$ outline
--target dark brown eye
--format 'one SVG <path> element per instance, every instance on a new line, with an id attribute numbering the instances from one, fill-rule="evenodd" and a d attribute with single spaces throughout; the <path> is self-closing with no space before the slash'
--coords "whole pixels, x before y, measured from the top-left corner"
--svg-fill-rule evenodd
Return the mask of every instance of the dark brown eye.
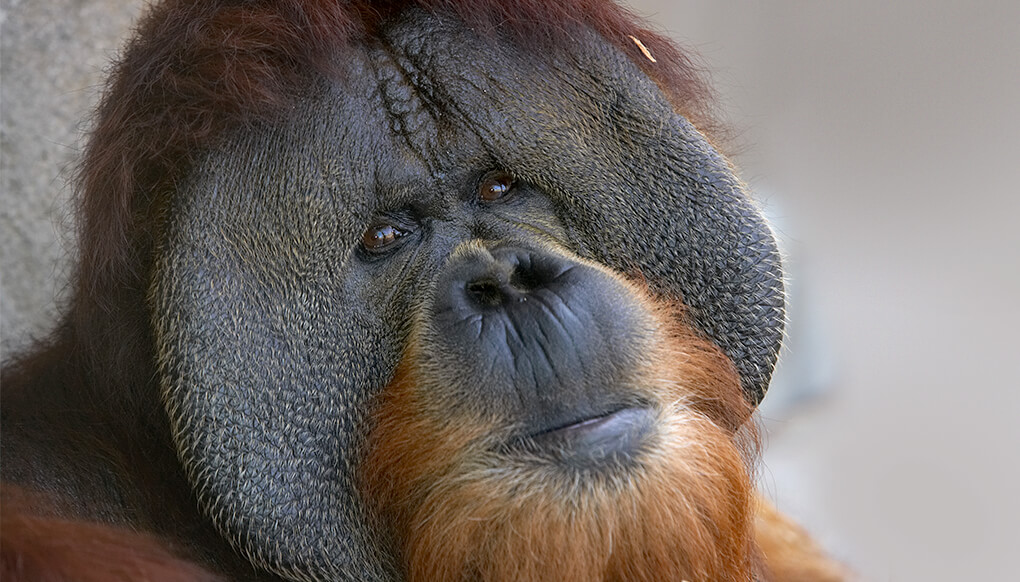
<path id="1" fill-rule="evenodd" d="M 479 184 L 478 195 L 479 200 L 486 202 L 492 202 L 497 201 L 507 196 L 511 191 L 514 185 L 514 181 L 512 177 L 505 172 L 499 171 L 488 173 Z"/>
<path id="2" fill-rule="evenodd" d="M 380 250 L 390 245 L 406 234 L 405 232 L 389 224 L 379 224 L 369 228 L 362 234 L 362 243 L 367 250 Z"/>

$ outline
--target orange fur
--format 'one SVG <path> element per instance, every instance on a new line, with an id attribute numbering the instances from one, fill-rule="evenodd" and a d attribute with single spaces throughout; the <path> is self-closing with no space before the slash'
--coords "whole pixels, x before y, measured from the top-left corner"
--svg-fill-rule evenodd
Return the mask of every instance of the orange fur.
<path id="1" fill-rule="evenodd" d="M 171 551 L 171 545 L 155 536 L 112 525 L 64 519 L 49 514 L 50 504 L 39 496 L 26 493 L 15 487 L 5 485 L 0 508 L 0 529 L 3 533 L 0 551 L 0 578 L 6 582 L 129 582 L 142 580 L 164 582 L 216 582 L 223 579 L 193 562 L 180 558 Z"/>
<path id="2" fill-rule="evenodd" d="M 673 311 L 644 300 L 660 318 L 662 339 L 640 383 L 659 406 L 658 430 L 634 467 L 624 471 L 571 473 L 540 458 L 500 452 L 505 423 L 493 418 L 452 417 L 442 400 L 441 379 L 423 378 L 414 353 L 409 353 L 378 407 L 364 477 L 365 494 L 389 529 L 410 581 L 516 580 L 615 581 L 722 580 L 743 581 L 767 579 L 753 538 L 753 491 L 748 463 L 755 441 L 735 370 L 716 347 L 675 322 Z"/>
<path id="3" fill-rule="evenodd" d="M 838 582 L 849 579 L 850 575 L 845 568 L 829 559 L 822 550 L 802 528 L 778 512 L 772 504 L 763 499 L 759 499 L 757 504 L 756 539 L 766 560 L 773 579 L 778 582 Z"/>

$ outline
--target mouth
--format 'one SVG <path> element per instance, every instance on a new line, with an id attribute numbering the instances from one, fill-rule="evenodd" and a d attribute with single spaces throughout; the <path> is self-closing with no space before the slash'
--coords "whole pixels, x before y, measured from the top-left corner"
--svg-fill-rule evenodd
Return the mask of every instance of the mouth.
<path id="1" fill-rule="evenodd" d="M 648 408 L 630 406 L 605 415 L 585 419 L 571 424 L 532 435 L 520 441 L 520 448 L 528 453 L 547 458 L 559 464 L 579 468 L 593 467 L 603 463 L 624 462 L 633 460 L 649 437 L 654 424 L 655 412 Z"/>

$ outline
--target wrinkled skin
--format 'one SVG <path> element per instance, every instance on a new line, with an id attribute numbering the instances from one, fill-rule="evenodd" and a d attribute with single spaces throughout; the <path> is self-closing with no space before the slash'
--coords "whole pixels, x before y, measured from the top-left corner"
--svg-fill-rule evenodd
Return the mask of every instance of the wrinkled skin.
<path id="1" fill-rule="evenodd" d="M 160 241 L 150 307 L 162 388 L 179 457 L 204 509 L 224 536 L 253 561 L 281 574 L 300 578 L 387 579 L 397 567 L 358 489 L 358 465 L 364 454 L 375 400 L 394 374 L 418 318 L 426 318 L 436 340 L 423 349 L 456 360 L 465 385 L 483 386 L 461 399 L 465 406 L 489 407 L 533 432 L 556 426 L 579 408 L 601 413 L 631 398 L 614 392 L 614 373 L 641 355 L 626 346 L 627 334 L 640 334 L 642 313 L 634 304 L 604 300 L 607 281 L 585 272 L 558 314 L 578 316 L 563 337 L 582 337 L 594 327 L 606 333 L 587 342 L 552 341 L 567 357 L 549 357 L 544 373 L 533 366 L 512 389 L 500 382 L 516 359 L 538 362 L 537 355 L 491 338 L 471 353 L 470 343 L 436 318 L 451 278 L 469 282 L 485 276 L 459 274 L 450 254 L 465 244 L 572 265 L 585 260 L 642 279 L 657 296 L 683 299 L 693 325 L 723 349 L 737 367 L 748 399 L 755 403 L 765 391 L 781 338 L 783 301 L 779 262 L 772 236 L 727 163 L 692 125 L 672 110 L 657 86 L 616 49 L 590 32 L 576 31 L 571 47 L 525 52 L 498 35 L 476 33 L 452 20 L 420 13 L 387 25 L 380 41 L 343 56 L 340 79 L 310 79 L 305 98 L 278 123 L 245 127 L 233 133 L 221 149 L 205 153 L 175 196 Z M 500 170 L 514 178 L 513 195 L 490 205 L 477 199 L 480 181 Z M 364 247 L 363 232 L 377 225 L 392 225 L 405 234 L 378 252 Z M 540 385 L 585 376 L 574 385 L 540 394 Z M 516 397 L 529 389 L 537 395 L 531 400 Z"/>

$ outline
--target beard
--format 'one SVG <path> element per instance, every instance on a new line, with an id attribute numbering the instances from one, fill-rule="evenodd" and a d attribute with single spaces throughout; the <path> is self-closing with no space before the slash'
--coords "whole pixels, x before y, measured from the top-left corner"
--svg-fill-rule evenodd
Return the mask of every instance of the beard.
<path id="1" fill-rule="evenodd" d="M 658 581 L 757 580 L 763 571 L 754 536 L 755 501 L 750 468 L 757 454 L 757 438 L 735 369 L 719 349 L 684 326 L 668 306 L 654 309 L 664 330 L 633 387 L 650 406 L 650 422 L 634 449 L 596 463 L 563 463 L 563 456 L 507 446 L 511 422 L 489 415 L 452 414 L 441 398 L 445 386 L 423 370 L 416 355 L 407 355 L 377 406 L 366 459 L 362 490 L 409 581 L 461 582 L 468 581 Z"/>

